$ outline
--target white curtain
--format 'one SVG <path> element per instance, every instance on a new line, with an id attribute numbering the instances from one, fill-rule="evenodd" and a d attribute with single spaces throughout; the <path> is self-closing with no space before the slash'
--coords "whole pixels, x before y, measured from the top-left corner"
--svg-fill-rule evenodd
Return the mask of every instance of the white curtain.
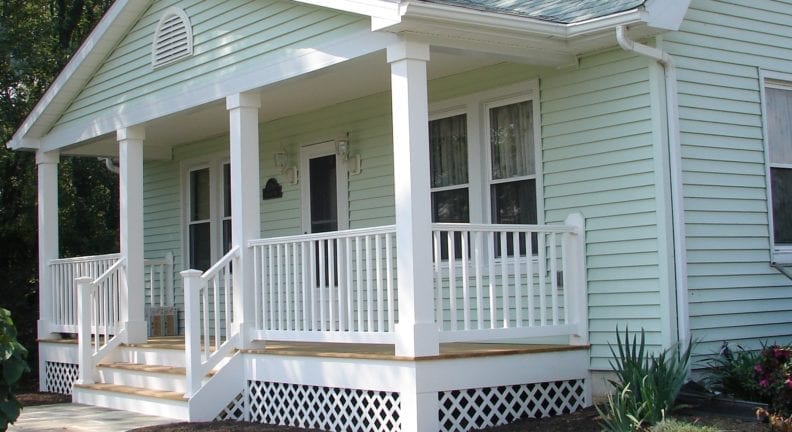
<path id="1" fill-rule="evenodd" d="M 495 180 L 535 174 L 535 158 L 533 136 L 532 109 L 530 101 L 518 103 L 490 109 L 489 115 L 490 125 L 490 137 L 492 168 L 492 179 Z"/>
<path id="2" fill-rule="evenodd" d="M 468 183 L 466 114 L 431 121 L 429 125 L 430 160 L 431 174 L 431 187 L 443 187 Z"/>

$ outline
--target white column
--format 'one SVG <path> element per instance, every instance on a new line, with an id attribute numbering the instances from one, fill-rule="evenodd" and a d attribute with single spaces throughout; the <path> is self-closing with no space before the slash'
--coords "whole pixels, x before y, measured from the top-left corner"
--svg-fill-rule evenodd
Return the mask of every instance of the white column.
<path id="1" fill-rule="evenodd" d="M 36 155 L 36 160 L 38 175 L 38 213 L 39 299 L 40 317 L 38 323 L 38 338 L 43 339 L 57 337 L 53 334 L 52 323 L 54 318 L 53 289 L 52 274 L 49 267 L 49 261 L 59 257 L 58 187 L 58 171 L 59 151 L 46 152 L 38 151 Z"/>
<path id="2" fill-rule="evenodd" d="M 232 222 L 232 245 L 240 247 L 240 271 L 234 271 L 234 285 L 237 290 L 233 293 L 234 325 L 240 333 L 240 340 L 243 348 L 250 347 L 250 337 L 249 332 L 252 328 L 254 313 L 253 288 L 253 253 L 247 247 L 247 242 L 260 236 L 260 203 L 258 110 L 260 106 L 260 96 L 256 93 L 241 93 L 226 97 L 226 102 L 229 113 L 230 129 L 231 206 Z"/>
<path id="3" fill-rule="evenodd" d="M 122 256 L 126 258 L 126 281 L 121 284 L 120 300 L 121 304 L 121 320 L 127 332 L 125 339 L 125 343 L 139 343 L 147 341 L 147 328 L 144 316 L 144 308 L 145 296 L 144 292 L 143 199 L 143 142 L 145 138 L 145 127 L 140 125 L 117 130 L 119 158 L 120 239 L 120 251 Z"/>
<path id="4" fill-rule="evenodd" d="M 429 45 L 402 39 L 387 49 L 387 60 L 391 65 L 392 104 L 396 218 L 397 234 L 399 321 L 396 331 L 395 355 L 410 357 L 432 356 L 439 354 L 438 333 L 434 318 L 434 305 L 431 242 L 430 183 L 428 125 L 427 64 L 429 58 Z"/>

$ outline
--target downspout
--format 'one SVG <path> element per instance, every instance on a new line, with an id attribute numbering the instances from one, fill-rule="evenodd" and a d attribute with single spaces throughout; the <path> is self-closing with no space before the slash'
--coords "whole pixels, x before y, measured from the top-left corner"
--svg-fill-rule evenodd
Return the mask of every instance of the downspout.
<path id="1" fill-rule="evenodd" d="M 686 347 L 689 342 L 690 336 L 688 301 L 686 244 L 684 218 L 681 147 L 678 110 L 677 73 L 672 58 L 668 53 L 659 49 L 638 43 L 628 38 L 625 26 L 617 26 L 616 31 L 617 42 L 625 50 L 655 60 L 664 68 L 666 99 L 667 129 L 670 165 L 672 218 L 672 224 L 674 247 L 674 257 L 676 292 L 677 326 L 679 343 Z"/>

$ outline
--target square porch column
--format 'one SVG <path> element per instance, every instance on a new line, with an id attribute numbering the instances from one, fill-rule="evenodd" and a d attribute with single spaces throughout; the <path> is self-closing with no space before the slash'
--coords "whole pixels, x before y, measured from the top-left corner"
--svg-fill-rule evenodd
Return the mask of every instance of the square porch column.
<path id="1" fill-rule="evenodd" d="M 54 314 L 52 276 L 49 266 L 50 260 L 59 258 L 58 186 L 59 151 L 44 152 L 39 150 L 36 154 L 38 193 L 37 201 L 38 223 L 38 248 L 39 306 L 38 339 L 49 339 L 57 337 L 53 330 Z M 46 381 L 40 380 L 41 384 Z"/>
<path id="2" fill-rule="evenodd" d="M 143 142 L 145 138 L 145 126 L 139 125 L 117 130 L 117 139 L 119 147 L 119 189 L 120 211 L 119 217 L 120 249 L 121 256 L 126 259 L 126 277 L 120 288 L 120 320 L 127 331 L 124 343 L 141 343 L 147 341 L 147 328 L 144 315 L 144 304 L 145 300 L 144 285 L 143 202 Z"/>
<path id="3" fill-rule="evenodd" d="M 259 145 L 258 110 L 261 104 L 259 94 L 250 92 L 231 95 L 226 98 L 226 102 L 230 124 L 230 166 L 232 233 L 232 246 L 240 246 L 240 271 L 234 271 L 234 285 L 237 289 L 233 294 L 234 325 L 240 336 L 241 348 L 249 348 L 251 344 L 249 332 L 253 329 L 254 306 L 253 283 L 253 255 L 247 246 L 247 241 L 260 237 L 259 172 Z"/>
<path id="4" fill-rule="evenodd" d="M 395 352 L 397 356 L 413 357 L 432 356 L 439 354 L 438 331 L 434 318 L 434 306 L 431 241 L 431 213 L 428 121 L 427 66 L 430 45 L 402 39 L 387 48 L 387 60 L 391 66 L 391 72 L 395 193 L 398 293 L 399 305 Z"/>

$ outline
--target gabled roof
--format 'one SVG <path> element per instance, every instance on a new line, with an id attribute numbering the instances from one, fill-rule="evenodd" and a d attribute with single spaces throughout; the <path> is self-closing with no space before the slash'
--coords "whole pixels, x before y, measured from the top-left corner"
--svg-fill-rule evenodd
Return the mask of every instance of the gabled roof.
<path id="1" fill-rule="evenodd" d="M 598 18 L 634 9 L 643 5 L 646 0 L 421 0 L 428 3 L 434 3 L 467 8 L 484 12 L 512 15 L 563 24 L 569 24 Z"/>

